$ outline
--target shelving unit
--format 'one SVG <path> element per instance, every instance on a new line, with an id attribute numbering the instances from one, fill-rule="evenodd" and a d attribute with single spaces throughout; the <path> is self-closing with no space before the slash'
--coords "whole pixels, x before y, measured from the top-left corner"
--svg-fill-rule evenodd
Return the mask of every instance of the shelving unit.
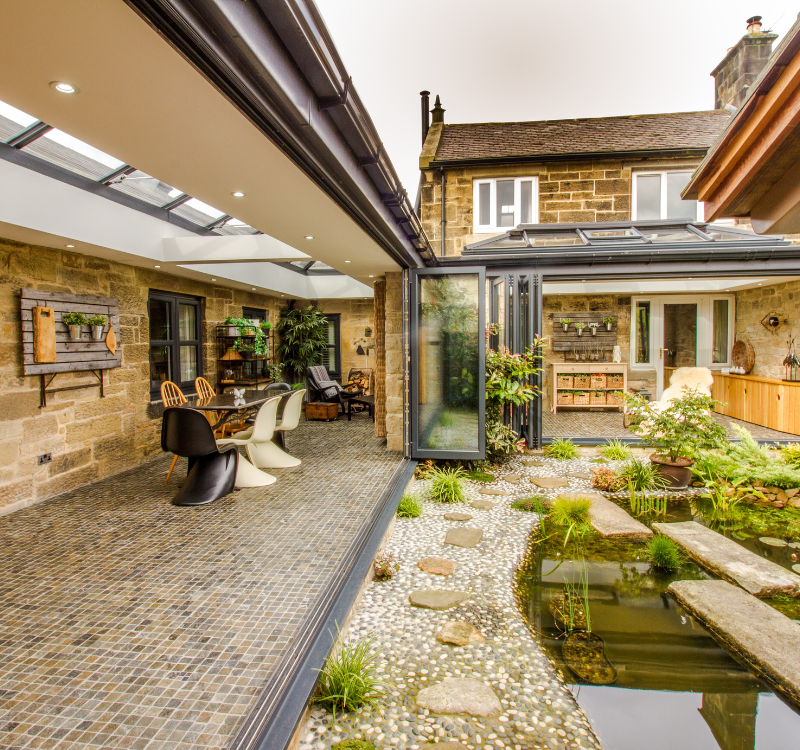
<path id="1" fill-rule="evenodd" d="M 265 374 L 265 366 L 274 360 L 274 329 L 270 329 L 265 335 L 267 339 L 267 353 L 265 357 L 236 360 L 222 359 L 226 353 L 240 336 L 238 332 L 232 336 L 229 332 L 232 328 L 227 325 L 217 325 L 218 392 L 223 392 L 226 387 L 254 387 L 270 383 L 272 379 Z M 244 340 L 251 342 L 255 340 L 255 335 L 240 337 Z M 233 378 L 226 378 L 225 370 L 232 370 Z"/>
<path id="2" fill-rule="evenodd" d="M 551 412 L 557 413 L 558 408 L 611 409 L 623 410 L 625 404 L 558 404 L 558 391 L 565 391 L 604 392 L 613 391 L 627 392 L 627 375 L 628 367 L 626 363 L 607 363 L 587 362 L 585 363 L 551 363 L 551 376 L 552 380 L 551 397 Z M 558 387 L 558 375 L 573 375 L 584 374 L 623 375 L 623 384 L 618 387 L 580 387 L 573 386 Z"/>

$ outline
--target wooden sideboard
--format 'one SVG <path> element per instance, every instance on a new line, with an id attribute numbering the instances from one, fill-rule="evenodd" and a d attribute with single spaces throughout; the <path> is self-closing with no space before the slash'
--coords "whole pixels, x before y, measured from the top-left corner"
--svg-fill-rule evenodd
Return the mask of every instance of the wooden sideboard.
<path id="1" fill-rule="evenodd" d="M 724 415 L 780 431 L 795 434 L 800 433 L 800 382 L 789 382 L 778 379 L 757 376 L 724 374 L 714 371 L 714 382 L 712 388 L 712 397 L 722 403 L 715 410 Z"/>
<path id="2" fill-rule="evenodd" d="M 628 365 L 624 363 L 609 363 L 587 362 L 585 363 L 551 363 L 551 412 L 557 413 L 558 408 L 611 409 L 613 408 L 623 410 L 624 404 L 558 404 L 558 391 L 602 391 L 606 392 L 613 391 L 627 392 L 627 379 Z M 622 375 L 623 381 L 621 385 L 603 388 L 594 388 L 590 386 L 576 387 L 574 386 L 559 388 L 557 381 L 559 375 L 573 375 L 584 374 Z"/>

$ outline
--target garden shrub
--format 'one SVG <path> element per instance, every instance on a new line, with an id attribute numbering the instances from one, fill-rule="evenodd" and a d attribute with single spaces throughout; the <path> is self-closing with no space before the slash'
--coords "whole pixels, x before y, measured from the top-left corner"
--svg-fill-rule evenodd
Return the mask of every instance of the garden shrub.
<path id="1" fill-rule="evenodd" d="M 494 481 L 495 477 L 494 475 L 488 472 L 481 470 L 476 470 L 467 472 L 466 476 L 469 480 L 473 481 L 486 483 Z"/>
<path id="2" fill-rule="evenodd" d="M 516 500 L 511 503 L 511 508 L 518 511 L 535 512 L 541 514 L 543 513 L 547 498 L 543 496 L 534 496 L 527 498 L 521 498 Z"/>
<path id="3" fill-rule="evenodd" d="M 800 443 L 790 443 L 782 446 L 780 450 L 780 458 L 791 467 L 800 469 Z"/>
<path id="4" fill-rule="evenodd" d="M 403 495 L 397 508 L 396 515 L 401 518 L 414 518 L 419 517 L 422 513 L 422 505 L 420 499 L 416 496 L 410 493 L 407 493 Z"/>
<path id="5" fill-rule="evenodd" d="M 620 469 L 618 475 L 625 485 L 631 484 L 635 491 L 641 491 L 665 488 L 667 482 L 658 470 L 656 466 L 649 461 L 644 462 L 636 459 L 631 459 Z"/>
<path id="6" fill-rule="evenodd" d="M 630 447 L 623 443 L 617 439 L 612 440 L 608 440 L 605 446 L 603 446 L 600 452 L 602 456 L 610 460 L 625 460 L 630 459 L 632 455 Z"/>
<path id="7" fill-rule="evenodd" d="M 400 567 L 399 561 L 390 553 L 381 553 L 374 560 L 373 566 L 376 579 L 382 581 L 391 579 Z"/>
<path id="8" fill-rule="evenodd" d="M 589 498 L 576 496 L 558 496 L 554 502 L 549 514 L 550 519 L 558 526 L 565 527 L 575 524 L 581 525 L 588 524 L 589 518 L 589 513 L 592 503 Z"/>
<path id="9" fill-rule="evenodd" d="M 557 438 L 544 448 L 544 455 L 548 457 L 564 460 L 577 458 L 579 454 L 577 447 L 569 438 L 565 439 Z"/>
<path id="10" fill-rule="evenodd" d="M 429 477 L 431 482 L 428 490 L 429 498 L 435 502 L 450 503 L 462 503 L 466 502 L 466 497 L 464 493 L 463 480 L 467 474 L 460 468 L 437 468 L 430 473 Z"/>
<path id="11" fill-rule="evenodd" d="M 604 467 L 600 467 L 593 470 L 592 484 L 594 488 L 607 492 L 618 492 L 622 490 L 626 483 L 616 472 L 611 469 Z"/>
<path id="12" fill-rule="evenodd" d="M 651 565 L 654 569 L 665 572 L 674 572 L 680 569 L 682 562 L 682 556 L 678 545 L 671 539 L 667 537 L 659 535 L 655 535 L 649 540 L 647 550 Z"/>

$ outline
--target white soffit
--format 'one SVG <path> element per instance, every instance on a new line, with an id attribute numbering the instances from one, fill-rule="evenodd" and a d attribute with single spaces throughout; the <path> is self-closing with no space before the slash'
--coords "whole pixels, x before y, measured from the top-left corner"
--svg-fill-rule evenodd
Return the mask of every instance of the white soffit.
<path id="1" fill-rule="evenodd" d="M 367 233 L 206 79 L 122 0 L 28 0 L 5 4 L 0 45 L 0 99 L 203 202 L 361 281 L 400 268 Z M 79 94 L 62 95 L 48 85 L 53 81 L 67 81 L 80 88 Z"/>
<path id="2" fill-rule="evenodd" d="M 168 238 L 163 240 L 163 255 L 162 260 L 166 263 L 198 264 L 203 263 L 223 263 L 307 260 L 311 260 L 310 256 L 291 247 L 267 235 L 231 235 L 215 237 L 206 236 L 194 237 Z"/>
<path id="3" fill-rule="evenodd" d="M 795 276 L 779 277 L 721 278 L 670 279 L 648 279 L 619 281 L 577 282 L 544 282 L 543 287 L 543 295 L 569 294 L 585 295 L 592 294 L 624 294 L 628 295 L 645 294 L 669 294 L 730 292 L 753 287 L 783 283 L 800 278 Z"/>

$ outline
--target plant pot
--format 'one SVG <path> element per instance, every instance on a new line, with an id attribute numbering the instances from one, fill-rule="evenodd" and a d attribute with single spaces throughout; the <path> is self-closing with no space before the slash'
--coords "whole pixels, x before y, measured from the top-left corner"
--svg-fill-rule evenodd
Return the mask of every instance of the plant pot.
<path id="1" fill-rule="evenodd" d="M 566 332 L 568 331 L 569 324 L 562 324 L 563 331 Z"/>
<path id="2" fill-rule="evenodd" d="M 254 351 L 239 351 L 240 355 L 241 355 L 243 360 L 248 361 L 252 360 L 254 355 Z"/>
<path id="3" fill-rule="evenodd" d="M 79 324 L 69 324 L 68 326 L 71 340 L 76 341 L 81 340 L 82 330 L 83 326 Z"/>
<path id="4" fill-rule="evenodd" d="M 577 334 L 579 337 L 582 336 L 582 330 L 584 329 L 575 329 L 577 330 Z"/>
<path id="5" fill-rule="evenodd" d="M 676 462 L 670 461 L 667 457 L 661 456 L 651 455 L 650 462 L 656 466 L 659 473 L 667 482 L 668 489 L 685 489 L 689 486 L 692 476 L 691 466 L 693 465 L 694 461 L 688 458 L 679 457 Z"/>
<path id="6" fill-rule="evenodd" d="M 592 327 L 591 330 L 591 334 L 592 336 L 596 336 L 597 329 L 596 327 Z"/>
<path id="7" fill-rule="evenodd" d="M 611 331 L 612 327 L 612 324 L 610 323 L 608 323 L 604 325 L 606 325 L 606 329 L 607 331 Z"/>
<path id="8" fill-rule="evenodd" d="M 105 326 L 101 325 L 91 325 L 91 335 L 93 340 L 97 341 L 101 341 L 103 338 L 103 334 Z"/>

